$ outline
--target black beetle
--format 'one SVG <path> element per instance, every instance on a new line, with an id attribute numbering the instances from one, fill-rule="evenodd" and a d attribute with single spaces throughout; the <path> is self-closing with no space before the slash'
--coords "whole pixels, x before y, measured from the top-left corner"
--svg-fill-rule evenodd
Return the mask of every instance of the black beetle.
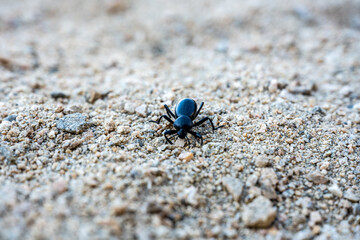
<path id="1" fill-rule="evenodd" d="M 199 108 L 197 110 L 197 105 L 195 101 L 191 99 L 186 98 L 181 100 L 175 107 L 175 115 L 165 103 L 164 106 L 166 110 L 168 115 L 163 115 L 156 121 L 151 120 L 150 122 L 153 122 L 159 124 L 161 119 L 164 118 L 172 124 L 176 130 L 168 130 L 164 132 L 165 139 L 171 144 L 174 144 L 168 139 L 167 135 L 177 134 L 182 139 L 186 138 L 190 146 L 190 141 L 187 136 L 187 133 L 189 133 L 195 137 L 200 139 L 203 145 L 203 140 L 202 136 L 198 133 L 190 130 L 194 127 L 198 126 L 206 121 L 209 121 L 212 127 L 213 131 L 224 126 L 219 126 L 215 128 L 213 122 L 209 117 L 205 117 L 199 121 L 195 123 L 192 122 L 198 115 L 202 108 L 204 104 L 204 102 L 201 103 Z M 174 117 L 175 121 L 170 118 Z"/>

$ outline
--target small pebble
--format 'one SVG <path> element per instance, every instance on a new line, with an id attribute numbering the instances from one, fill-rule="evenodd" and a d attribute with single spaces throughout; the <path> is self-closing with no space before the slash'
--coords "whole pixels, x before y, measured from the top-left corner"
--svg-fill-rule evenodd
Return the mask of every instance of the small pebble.
<path id="1" fill-rule="evenodd" d="M 179 155 L 179 159 L 184 161 L 188 162 L 193 159 L 194 156 L 193 153 L 189 152 L 183 152 Z"/>
<path id="2" fill-rule="evenodd" d="M 266 167 L 270 165 L 270 163 L 269 159 L 259 156 L 261 157 L 258 157 L 255 161 L 255 166 L 258 167 L 262 167 L 260 168 Z"/>
<path id="3" fill-rule="evenodd" d="M 184 190 L 183 194 L 186 202 L 191 205 L 195 207 L 197 207 L 199 203 L 199 198 L 198 196 L 197 189 L 193 186 L 190 187 L 185 189 Z"/>
<path id="4" fill-rule="evenodd" d="M 68 149 L 72 150 L 76 148 L 82 144 L 83 142 L 83 140 L 79 138 L 75 138 L 73 139 L 64 141 L 62 145 L 62 146 L 64 149 Z"/>
<path id="5" fill-rule="evenodd" d="M 235 201 L 239 201 L 241 197 L 243 191 L 244 185 L 244 183 L 240 180 L 236 178 L 230 177 L 223 177 L 222 179 L 222 183 L 225 188 L 232 196 Z"/>
<path id="6" fill-rule="evenodd" d="M 96 103 L 94 102 L 102 97 L 102 94 L 94 90 L 90 90 L 85 93 L 85 98 L 86 102 L 91 103 L 91 104 Z"/>
<path id="7" fill-rule="evenodd" d="M 68 191 L 68 182 L 65 180 L 59 180 L 55 182 L 54 181 L 53 188 L 53 189 L 56 194 L 61 194 L 67 191 Z"/>
<path id="8" fill-rule="evenodd" d="M 136 105 L 135 103 L 127 102 L 126 104 L 125 102 L 124 109 L 124 110 L 126 113 L 133 114 L 135 113 Z"/>
<path id="9" fill-rule="evenodd" d="M 322 174 L 316 171 L 314 171 L 312 172 L 307 175 L 307 179 L 312 182 L 316 184 L 325 184 L 329 181 L 327 177 L 322 175 Z"/>
<path id="10" fill-rule="evenodd" d="M 264 228 L 269 227 L 276 217 L 276 208 L 272 206 L 272 204 L 270 200 L 262 196 L 259 196 L 249 204 L 244 206 L 244 210 L 242 214 L 242 219 L 244 223 L 247 227 Z"/>
<path id="11" fill-rule="evenodd" d="M 269 92 L 271 93 L 275 93 L 278 89 L 279 84 L 277 80 L 276 79 L 272 79 L 270 82 L 269 87 Z"/>
<path id="12" fill-rule="evenodd" d="M 63 92 L 53 92 L 50 94 L 51 98 L 54 98 L 56 100 L 60 98 L 62 98 L 66 99 L 70 98 L 70 95 L 67 94 Z"/>
<path id="13" fill-rule="evenodd" d="M 128 203 L 120 201 L 115 201 L 112 205 L 112 214 L 116 216 L 120 216 L 124 214 L 124 212 L 125 214 L 128 208 Z"/>
<path id="14" fill-rule="evenodd" d="M 139 106 L 135 109 L 135 111 L 140 117 L 147 117 L 148 111 L 147 105 L 144 104 Z"/>
<path id="15" fill-rule="evenodd" d="M 334 195 L 340 198 L 344 195 L 343 194 L 339 186 L 335 184 L 329 187 L 328 188 L 329 191 Z"/>
<path id="16" fill-rule="evenodd" d="M 352 202 L 358 202 L 360 199 L 360 198 L 359 194 L 355 194 L 352 190 L 348 189 L 349 190 L 346 190 L 344 194 L 344 198 L 351 201 Z"/>
<path id="17" fill-rule="evenodd" d="M 16 121 L 17 115 L 11 115 L 7 117 L 3 120 L 11 122 Z"/>
<path id="18" fill-rule="evenodd" d="M 73 114 L 67 115 L 57 121 L 56 126 L 59 130 L 63 130 L 63 131 L 75 134 L 78 134 L 82 132 L 89 127 L 89 123 L 86 120 L 86 116 L 83 115 L 79 113 L 75 113 Z"/>
<path id="19" fill-rule="evenodd" d="M 317 211 L 312 211 L 310 214 L 310 218 L 309 225 L 312 226 L 316 225 L 317 224 L 322 222 L 322 218 L 319 212 Z"/>

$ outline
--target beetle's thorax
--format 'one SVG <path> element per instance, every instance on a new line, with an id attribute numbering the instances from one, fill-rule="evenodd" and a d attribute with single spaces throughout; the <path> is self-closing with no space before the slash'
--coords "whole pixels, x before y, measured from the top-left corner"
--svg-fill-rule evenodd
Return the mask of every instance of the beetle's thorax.
<path id="1" fill-rule="evenodd" d="M 192 128 L 193 124 L 193 123 L 190 117 L 186 116 L 183 115 L 183 116 L 178 117 L 175 121 L 173 125 L 174 125 L 175 129 L 180 130 L 180 129 L 189 130 Z"/>

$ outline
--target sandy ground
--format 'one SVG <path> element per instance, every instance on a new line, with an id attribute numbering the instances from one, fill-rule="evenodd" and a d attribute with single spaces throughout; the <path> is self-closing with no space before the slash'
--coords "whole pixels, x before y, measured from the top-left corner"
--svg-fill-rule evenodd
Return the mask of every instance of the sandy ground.
<path id="1" fill-rule="evenodd" d="M 102 1 L 0 0 L 0 239 L 273 239 L 360 239 L 360 147 L 360 1 L 331 0 L 327 1 L 224 1 L 110 0 Z M 206 103 L 197 120 L 208 115 L 216 124 L 226 126 L 213 133 L 208 124 L 195 128 L 204 138 L 203 146 L 192 137 L 190 146 L 174 137 L 175 145 L 167 144 L 162 132 L 173 127 L 164 120 L 160 125 L 148 122 L 165 114 L 164 103 L 173 108 L 183 97 Z"/>

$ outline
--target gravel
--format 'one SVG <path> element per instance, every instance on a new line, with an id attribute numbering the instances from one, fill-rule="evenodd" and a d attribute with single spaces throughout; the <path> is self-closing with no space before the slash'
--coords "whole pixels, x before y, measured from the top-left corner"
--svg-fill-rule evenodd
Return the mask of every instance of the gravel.
<path id="1" fill-rule="evenodd" d="M 179 159 L 181 160 L 185 160 L 184 161 L 188 162 L 193 159 L 194 156 L 193 153 L 189 152 L 183 152 L 179 155 Z"/>
<path id="2" fill-rule="evenodd" d="M 352 202 L 359 202 L 360 198 L 360 195 L 358 193 L 354 193 L 352 190 L 348 189 L 349 190 L 345 191 L 344 196 L 344 198 L 350 200 Z"/>
<path id="3" fill-rule="evenodd" d="M 11 151 L 8 147 L 4 146 L 0 146 L 0 160 L 2 163 L 7 162 L 8 162 L 12 159 L 12 155 Z"/>
<path id="4" fill-rule="evenodd" d="M 252 202 L 244 207 L 242 218 L 243 221 L 246 226 L 251 227 L 264 228 L 270 226 L 271 223 L 275 220 L 276 216 L 276 208 L 271 206 L 273 205 L 272 204 L 270 200 L 262 196 L 259 196 Z"/>
<path id="5" fill-rule="evenodd" d="M 232 196 L 235 201 L 239 201 L 241 197 L 243 191 L 244 185 L 243 181 L 242 181 L 239 179 L 231 177 L 223 177 L 222 179 L 222 183 L 224 187 Z"/>
<path id="6" fill-rule="evenodd" d="M 3 120 L 6 121 L 10 121 L 8 122 L 16 121 L 17 115 L 11 115 L 7 117 Z"/>
<path id="7" fill-rule="evenodd" d="M 49 95 L 53 98 L 55 99 L 66 98 L 64 99 L 69 98 L 71 97 L 65 93 L 61 92 L 53 92 Z"/>
<path id="8" fill-rule="evenodd" d="M 210 1 L 120 0 L 92 1 L 66 0 L 62 1 L 30 0 L 19 1 L 3 0 L 0 11 L 0 239 L 278 239 L 360 239 L 360 165 L 360 33 L 355 20 L 359 15 L 359 0 L 299 1 Z M 189 135 L 190 144 L 174 135 L 170 137 L 174 145 L 167 144 L 163 134 L 173 126 L 165 120 L 159 124 L 149 123 L 166 113 L 164 103 L 173 110 L 182 98 L 193 98 L 198 104 L 205 103 L 195 122 L 207 116 L 217 125 L 225 126 L 213 132 L 208 122 L 193 129 L 203 136 L 204 144 Z"/>
<path id="9" fill-rule="evenodd" d="M 70 133 L 77 134 L 78 134 L 84 131 L 89 125 L 89 124 L 86 120 L 86 116 L 83 115 L 79 113 L 75 113 L 73 114 L 67 115 L 57 121 L 56 126 L 59 130 L 62 130 Z"/>

